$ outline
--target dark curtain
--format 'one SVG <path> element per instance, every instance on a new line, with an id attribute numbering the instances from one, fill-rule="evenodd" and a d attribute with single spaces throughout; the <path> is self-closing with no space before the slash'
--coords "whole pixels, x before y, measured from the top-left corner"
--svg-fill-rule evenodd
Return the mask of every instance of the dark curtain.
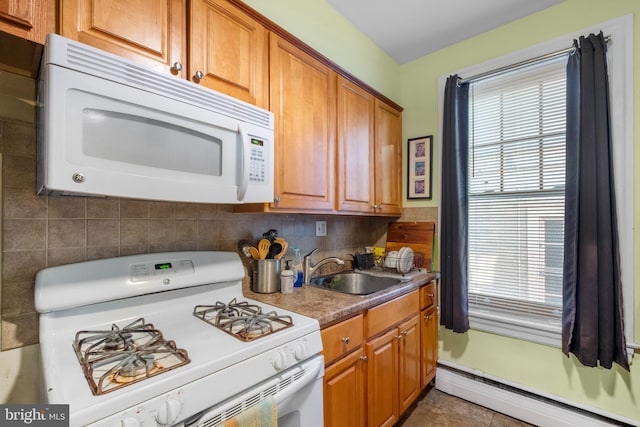
<path id="1" fill-rule="evenodd" d="M 467 286 L 467 224 L 468 210 L 467 206 L 468 154 L 469 88 L 468 84 L 459 84 L 458 75 L 448 77 L 445 89 L 442 148 L 441 219 L 441 324 L 455 332 L 463 333 L 469 330 Z"/>
<path id="2" fill-rule="evenodd" d="M 611 368 L 613 361 L 629 371 L 624 333 L 622 308 L 617 227 L 611 149 L 608 82 L 606 60 L 606 43 L 601 32 L 598 36 L 592 34 L 574 42 L 575 51 L 570 55 L 567 67 L 567 128 L 565 226 L 564 247 L 562 349 L 565 354 L 573 353 L 583 365 L 593 367 L 599 363 L 602 367 Z"/>

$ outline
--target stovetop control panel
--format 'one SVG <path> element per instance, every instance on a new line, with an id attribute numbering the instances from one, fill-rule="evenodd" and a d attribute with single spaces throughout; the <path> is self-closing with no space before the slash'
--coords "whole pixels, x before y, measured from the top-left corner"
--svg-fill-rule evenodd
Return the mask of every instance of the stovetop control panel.
<path id="1" fill-rule="evenodd" d="M 192 274 L 195 272 L 193 261 L 189 259 L 183 259 L 179 260 L 170 260 L 158 262 L 149 262 L 132 264 L 129 266 L 130 282 L 139 282 L 151 280 L 155 278 L 162 277 L 182 275 Z"/>

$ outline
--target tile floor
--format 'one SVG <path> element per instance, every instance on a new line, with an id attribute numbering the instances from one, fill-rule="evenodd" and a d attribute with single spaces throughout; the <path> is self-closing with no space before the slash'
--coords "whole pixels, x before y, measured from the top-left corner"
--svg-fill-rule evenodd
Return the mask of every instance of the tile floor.
<path id="1" fill-rule="evenodd" d="M 521 427 L 532 426 L 526 423 L 456 397 L 447 394 L 431 387 L 416 405 L 408 417 L 401 421 L 397 426 L 406 427 Z"/>

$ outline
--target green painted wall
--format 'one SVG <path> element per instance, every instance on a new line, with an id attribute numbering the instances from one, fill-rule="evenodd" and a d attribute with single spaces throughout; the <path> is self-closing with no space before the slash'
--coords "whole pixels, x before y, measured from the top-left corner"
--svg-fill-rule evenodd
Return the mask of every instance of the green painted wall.
<path id="1" fill-rule="evenodd" d="M 438 79 L 461 69 L 570 33 L 628 14 L 635 14 L 634 29 L 634 86 L 640 85 L 640 24 L 636 16 L 640 13 L 640 1 L 620 0 L 567 0 L 562 3 L 531 16 L 429 55 L 402 66 L 401 83 L 402 87 L 401 104 L 405 109 L 403 115 L 404 139 L 431 134 L 438 138 Z M 559 349 L 475 331 L 464 334 L 455 334 L 441 329 L 439 358 L 572 401 L 584 403 L 640 422 L 640 357 L 636 355 L 630 374 L 618 368 L 612 370 L 586 368 L 574 359 L 565 357 Z M 640 164 L 640 150 L 636 148 L 634 158 L 636 164 L 634 221 L 635 235 L 635 260 L 640 258 L 640 242 L 637 231 L 640 224 L 640 174 L 637 169 Z M 634 305 L 636 342 L 640 341 L 640 288 L 636 285 Z M 638 89 L 634 94 L 634 110 L 637 118 L 640 110 Z M 636 119 L 634 140 L 638 141 L 640 122 Z M 640 270 L 636 267 L 635 280 L 640 282 Z M 438 205 L 436 200 L 428 205 Z"/>
<path id="2" fill-rule="evenodd" d="M 358 30 L 324 0 L 244 0 L 245 3 L 270 19 L 358 78 L 395 102 L 400 103 L 400 66 L 371 40 Z"/>
<path id="3" fill-rule="evenodd" d="M 440 77 L 456 71 L 623 15 L 640 13 L 640 0 L 566 0 L 558 5 L 401 66 L 396 63 L 349 23 L 323 0 L 244 0 L 251 6 L 356 76 L 405 108 L 403 115 L 403 139 L 433 134 L 438 139 L 438 101 L 437 82 Z M 475 331 L 463 335 L 441 330 L 439 358 L 571 401 L 579 402 L 640 422 L 640 358 L 636 357 L 630 373 L 616 368 L 612 370 L 585 368 L 572 358 L 566 358 L 559 349 Z M 640 85 L 640 22 L 634 21 L 634 54 L 635 86 Z M 439 182 L 435 179 L 434 186 L 434 200 L 426 202 L 405 201 L 405 206 L 437 206 Z M 640 341 L 640 290 L 635 291 L 636 341 Z M 636 190 L 634 229 L 640 229 L 640 192 Z M 636 264 L 640 265 L 640 240 L 636 231 L 635 242 Z M 640 111 L 638 89 L 634 94 L 635 112 Z M 640 190 L 640 173 L 635 172 L 635 188 Z M 636 120 L 635 141 L 640 134 L 640 121 Z M 640 150 L 635 150 L 635 164 L 640 166 Z M 438 174 L 438 165 L 434 162 L 434 179 Z M 636 270 L 634 276 L 640 282 L 640 271 Z"/>

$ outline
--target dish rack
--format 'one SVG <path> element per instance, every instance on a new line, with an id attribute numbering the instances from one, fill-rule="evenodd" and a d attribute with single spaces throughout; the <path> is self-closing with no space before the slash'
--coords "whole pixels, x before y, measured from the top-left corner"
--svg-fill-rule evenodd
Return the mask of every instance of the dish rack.
<path id="1" fill-rule="evenodd" d="M 385 254 L 384 256 L 375 258 L 375 269 L 384 271 L 389 272 L 398 272 L 397 266 L 400 259 L 401 258 L 398 254 L 394 255 Z M 405 262 L 410 263 L 411 267 L 409 271 L 415 268 L 419 268 L 424 267 L 425 258 L 423 253 L 418 253 L 414 252 L 412 256 L 409 256 Z"/>

